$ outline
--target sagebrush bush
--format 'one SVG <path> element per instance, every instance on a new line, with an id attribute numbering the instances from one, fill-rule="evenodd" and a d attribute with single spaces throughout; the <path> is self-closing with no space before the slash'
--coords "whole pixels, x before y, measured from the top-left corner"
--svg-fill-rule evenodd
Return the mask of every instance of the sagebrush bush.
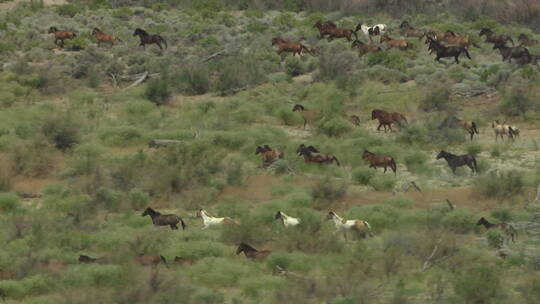
<path id="1" fill-rule="evenodd" d="M 176 77 L 174 77 L 178 79 L 178 86 L 180 91 L 189 95 L 195 95 L 207 93 L 210 89 L 211 84 L 210 79 L 210 73 L 207 67 L 202 65 L 191 65 L 183 67 Z"/>
<path id="2" fill-rule="evenodd" d="M 479 177 L 475 181 L 475 194 L 488 198 L 505 199 L 513 197 L 522 193 L 524 188 L 523 173 L 516 171 L 509 171 L 507 172 L 502 172 L 498 174 L 494 173 Z"/>
<path id="3" fill-rule="evenodd" d="M 478 219 L 478 217 L 471 211 L 464 208 L 460 208 L 446 214 L 442 219 L 442 225 L 447 229 L 453 231 L 457 233 L 465 233 L 469 232 L 473 230 Z"/>
<path id="4" fill-rule="evenodd" d="M 152 102 L 158 106 L 166 105 L 172 96 L 173 92 L 173 86 L 171 78 L 169 78 L 168 73 L 164 71 L 157 79 L 151 79 L 148 83 L 145 90 L 145 97 Z"/>
<path id="5" fill-rule="evenodd" d="M 332 180 L 329 176 L 314 183 L 311 188 L 311 194 L 314 200 L 319 201 L 322 203 L 330 203 L 344 198 L 347 192 L 348 186 L 345 182 L 340 182 Z"/>
<path id="6" fill-rule="evenodd" d="M 41 129 L 44 135 L 54 144 L 56 148 L 62 151 L 65 151 L 72 148 L 80 142 L 80 132 L 79 134 L 80 124 L 68 113 L 63 113 L 61 114 L 55 115 L 45 118 L 45 121 L 42 126 Z"/>
<path id="7" fill-rule="evenodd" d="M 354 170 L 352 175 L 353 179 L 359 183 L 364 185 L 368 185 L 371 179 L 375 176 L 376 172 L 371 168 L 362 167 L 364 168 L 359 168 Z"/>
<path id="8" fill-rule="evenodd" d="M 528 111 L 536 107 L 537 110 L 538 106 L 536 101 L 535 103 L 535 98 L 531 94 L 531 85 L 527 82 L 522 80 L 514 84 L 505 95 L 500 107 L 502 112 L 508 115 L 524 115 Z"/>
<path id="9" fill-rule="evenodd" d="M 377 175 L 370 179 L 369 183 L 370 187 L 371 185 L 375 191 L 389 191 L 393 190 L 396 184 L 397 180 L 393 175 Z"/>
<path id="10" fill-rule="evenodd" d="M 0 193 L 0 209 L 4 212 L 11 212 L 16 210 L 19 206 L 19 199 L 17 195 L 13 193 Z"/>
<path id="11" fill-rule="evenodd" d="M 453 281 L 455 293 L 462 298 L 465 303 L 487 303 L 496 298 L 501 298 L 503 291 L 501 283 L 500 276 L 497 272 L 496 268 L 482 265 L 474 265 L 467 270 L 461 273 L 458 273 Z"/>

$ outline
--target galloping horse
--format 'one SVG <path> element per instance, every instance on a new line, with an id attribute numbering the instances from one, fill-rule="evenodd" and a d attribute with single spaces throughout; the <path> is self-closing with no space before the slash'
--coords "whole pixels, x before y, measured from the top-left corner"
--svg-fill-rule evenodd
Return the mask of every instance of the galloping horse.
<path id="1" fill-rule="evenodd" d="M 505 45 L 507 44 L 500 42 L 494 43 L 493 49 L 499 49 L 503 62 L 507 60 L 510 62 L 512 58 L 518 59 L 518 62 L 521 64 L 529 63 L 530 59 L 530 54 L 527 48 L 520 45 L 519 46 L 509 47 Z"/>
<path id="2" fill-rule="evenodd" d="M 261 154 L 263 158 L 263 167 L 269 165 L 275 161 L 279 159 L 283 159 L 284 158 L 284 154 L 282 151 L 275 149 L 270 148 L 267 144 L 263 146 L 257 146 L 255 153 L 257 156 L 257 154 Z"/>
<path id="3" fill-rule="evenodd" d="M 431 38 L 439 41 L 443 41 L 445 39 L 446 33 L 441 31 L 431 29 L 431 30 L 426 31 L 426 38 Z"/>
<path id="4" fill-rule="evenodd" d="M 478 171 L 477 163 L 475 157 L 472 155 L 467 154 L 458 156 L 443 150 L 436 157 L 437 160 L 444 158 L 452 170 L 453 174 L 456 174 L 456 168 L 467 165 L 472 171 L 472 173 L 477 173 Z"/>
<path id="5" fill-rule="evenodd" d="M 204 225 L 202 229 L 207 229 L 207 228 L 225 223 L 236 223 L 231 218 L 227 217 L 220 217 L 222 218 L 213 217 L 209 216 L 207 212 L 203 209 L 199 209 L 196 214 L 196 217 L 202 219 Z"/>
<path id="6" fill-rule="evenodd" d="M 259 251 L 254 248 L 251 246 L 245 243 L 241 243 L 237 249 L 236 252 L 237 255 L 243 252 L 247 259 L 248 258 L 254 260 L 260 260 L 265 258 L 272 252 L 269 250 L 263 250 Z"/>
<path id="7" fill-rule="evenodd" d="M 162 36 L 155 34 L 149 34 L 144 30 L 140 28 L 137 28 L 134 32 L 133 36 L 139 36 L 140 40 L 140 45 L 138 46 L 143 46 L 143 49 L 144 48 L 146 44 L 156 44 L 160 49 L 161 50 L 163 49 L 162 44 L 167 48 L 168 46 L 166 41 Z"/>
<path id="8" fill-rule="evenodd" d="M 384 126 L 384 131 L 387 132 L 387 126 L 389 127 L 390 131 L 394 131 L 392 129 L 392 125 L 393 123 L 397 123 L 400 127 L 402 126 L 402 122 L 408 123 L 406 117 L 401 114 L 396 112 L 390 113 L 386 111 L 378 109 L 374 109 L 372 112 L 372 120 L 377 119 L 378 119 L 379 123 L 379 126 L 377 127 L 377 131 L 379 131 L 381 126 Z"/>
<path id="9" fill-rule="evenodd" d="M 382 51 L 382 50 L 379 46 L 363 43 L 363 42 L 359 40 L 354 40 L 351 46 L 351 48 L 356 48 L 359 50 L 360 56 L 362 56 L 368 53 Z"/>
<path id="10" fill-rule="evenodd" d="M 92 35 L 96 37 L 98 43 L 98 47 L 99 47 L 101 43 L 109 43 L 112 45 L 111 46 L 116 44 L 118 42 L 116 41 L 122 42 L 117 36 L 109 34 L 104 33 L 97 27 L 93 29 L 92 34 Z"/>
<path id="11" fill-rule="evenodd" d="M 372 36 L 377 36 L 386 33 L 387 26 L 384 24 L 379 24 L 372 26 L 368 26 L 361 23 L 358 23 L 354 31 L 353 31 L 356 37 L 356 35 L 357 31 L 362 30 L 363 34 L 369 37 L 370 41 L 372 41 Z"/>
<path id="12" fill-rule="evenodd" d="M 426 35 L 426 32 L 423 30 L 415 28 L 410 25 L 408 21 L 407 22 L 406 20 L 401 23 L 399 27 L 402 33 L 407 37 L 417 37 L 419 40 Z"/>
<path id="13" fill-rule="evenodd" d="M 301 144 L 297 149 L 297 151 L 296 151 L 299 156 L 303 156 L 306 163 L 311 162 L 313 162 L 321 164 L 330 164 L 334 161 L 336 162 L 338 166 L 340 166 L 340 162 L 338 160 L 335 156 L 331 154 L 327 154 L 319 153 L 317 149 L 315 149 L 311 146 L 307 147 L 303 144 Z"/>
<path id="14" fill-rule="evenodd" d="M 303 105 L 297 104 L 293 107 L 293 112 L 300 112 L 304 120 L 303 128 L 305 129 L 308 123 L 311 127 L 313 122 L 319 116 L 320 112 L 321 111 L 315 110 L 310 110 L 306 109 Z"/>
<path id="15" fill-rule="evenodd" d="M 474 135 L 475 134 L 479 134 L 477 127 L 477 124 L 473 121 L 469 121 L 457 119 L 457 123 L 470 134 L 470 139 L 472 142 Z"/>
<path id="16" fill-rule="evenodd" d="M 531 46 L 535 45 L 539 43 L 539 41 L 535 39 L 530 39 L 526 34 L 522 33 L 521 33 L 518 38 L 519 45 L 524 46 Z"/>
<path id="17" fill-rule="evenodd" d="M 502 124 L 500 124 L 498 120 L 496 120 L 491 124 L 495 134 L 495 137 L 496 143 L 499 136 L 503 142 L 504 140 L 504 135 L 509 136 L 507 137 L 513 141 L 514 141 L 514 135 L 517 133 L 519 136 L 519 129 L 516 133 L 513 128 L 516 128 L 506 124 L 506 121 Z"/>
<path id="18" fill-rule="evenodd" d="M 386 42 L 388 47 L 391 48 L 398 48 L 401 50 L 406 50 L 412 46 L 410 43 L 405 40 L 400 40 L 394 39 L 388 36 L 388 34 L 383 34 L 380 39 L 380 43 Z"/>
<path id="19" fill-rule="evenodd" d="M 397 166 L 395 161 L 393 157 L 387 156 L 380 156 L 368 151 L 369 150 L 364 150 L 362 157 L 362 159 L 367 160 L 369 163 L 369 167 L 372 168 L 377 169 L 377 167 L 382 167 L 384 168 L 384 172 L 382 173 L 386 173 L 387 169 L 389 166 L 396 176 L 397 169 Z"/>
<path id="20" fill-rule="evenodd" d="M 435 60 L 439 62 L 441 58 L 450 57 L 455 57 L 455 63 L 459 64 L 459 56 L 463 53 L 470 59 L 471 59 L 470 55 L 468 51 L 465 47 L 459 46 L 453 46 L 447 47 L 441 44 L 428 36 L 427 40 L 429 44 L 428 50 L 435 51 L 436 55 Z"/>
<path id="21" fill-rule="evenodd" d="M 275 220 L 280 219 L 285 227 L 294 226 L 298 226 L 296 225 L 300 224 L 300 219 L 289 216 L 283 212 L 282 211 L 278 211 L 275 216 Z"/>
<path id="22" fill-rule="evenodd" d="M 447 30 L 443 39 L 447 44 L 451 45 L 455 45 L 463 47 L 468 47 L 471 45 L 476 46 L 474 47 L 480 48 L 480 46 L 470 40 L 468 36 L 464 36 L 455 34 L 452 30 Z"/>
<path id="23" fill-rule="evenodd" d="M 500 43 L 504 44 L 508 41 L 510 41 L 514 46 L 514 42 L 510 36 L 506 35 L 498 35 L 493 32 L 490 28 L 482 28 L 479 34 L 479 36 L 484 36 L 485 34 L 486 38 L 485 42 L 490 43 Z"/>
<path id="24" fill-rule="evenodd" d="M 321 21 L 317 21 L 314 25 L 319 31 L 322 38 L 323 37 L 328 34 L 328 41 L 330 41 L 334 39 L 335 38 L 345 38 L 349 41 L 351 41 L 351 37 L 353 34 L 353 30 L 349 29 L 346 29 L 338 28 L 335 24 L 331 23 L 327 23 L 323 24 Z"/>
<path id="25" fill-rule="evenodd" d="M 368 236 L 372 236 L 370 224 L 366 221 L 362 220 L 345 220 L 337 215 L 334 211 L 330 211 L 327 216 L 327 220 L 333 220 L 336 227 L 336 233 L 343 232 L 345 240 L 347 240 L 347 236 L 346 231 L 354 231 L 358 233 L 367 234 Z"/>
<path id="26" fill-rule="evenodd" d="M 74 38 L 77 36 L 73 31 L 69 31 L 59 30 L 54 26 L 51 26 L 48 31 L 49 34 L 54 34 L 55 38 L 55 42 L 54 40 L 55 45 L 58 45 L 57 41 L 60 41 L 61 45 L 59 46 L 64 47 L 64 40 L 68 39 L 69 40 Z"/>
<path id="27" fill-rule="evenodd" d="M 499 229 L 503 231 L 504 231 L 508 238 L 510 238 L 515 243 L 514 239 L 517 238 L 517 232 L 515 228 L 510 224 L 505 223 L 493 224 L 488 221 L 483 217 L 481 217 L 477 223 L 476 225 L 483 225 L 487 230 L 492 229 Z"/>
<path id="28" fill-rule="evenodd" d="M 174 214 L 162 214 L 156 211 L 149 207 L 142 213 L 142 216 L 147 216 L 148 214 L 151 218 L 152 222 L 155 226 L 170 226 L 172 230 L 177 230 L 178 228 L 177 224 L 180 222 L 183 230 L 185 230 L 186 226 L 183 220 L 178 216 Z"/>
<path id="29" fill-rule="evenodd" d="M 273 37 L 272 40 L 272 45 L 278 45 L 278 52 L 277 50 L 278 55 L 280 55 L 284 52 L 292 52 L 294 57 L 297 53 L 301 57 L 304 50 L 309 54 L 313 55 L 312 51 L 309 48 L 302 44 L 294 42 L 290 42 L 278 37 Z"/>

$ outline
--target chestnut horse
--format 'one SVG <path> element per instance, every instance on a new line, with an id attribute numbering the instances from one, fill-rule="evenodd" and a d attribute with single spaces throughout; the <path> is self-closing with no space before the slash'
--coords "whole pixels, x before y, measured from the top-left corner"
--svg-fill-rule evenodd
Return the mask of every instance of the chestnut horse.
<path id="1" fill-rule="evenodd" d="M 297 54 L 302 57 L 302 53 L 304 50 L 309 54 L 313 55 L 312 51 L 307 47 L 302 44 L 294 42 L 290 42 L 278 37 L 273 37 L 272 40 L 272 45 L 277 45 L 278 47 L 278 52 L 277 50 L 278 55 L 280 55 L 284 52 L 292 52 L 293 56 Z"/>
<path id="2" fill-rule="evenodd" d="M 393 157 L 387 156 L 380 156 L 368 151 L 369 150 L 364 150 L 362 157 L 362 159 L 363 159 L 369 162 L 369 167 L 372 168 L 377 169 L 377 167 L 383 167 L 384 169 L 384 173 L 386 173 L 387 169 L 389 166 L 396 176 L 397 169 L 397 166 L 395 161 Z"/>
<path id="3" fill-rule="evenodd" d="M 389 49 L 390 48 L 398 48 L 401 50 L 406 50 L 413 46 L 412 45 L 412 44 L 404 40 L 399 40 L 391 38 L 388 34 L 383 34 L 380 39 L 380 43 L 386 42 Z"/>
<path id="4" fill-rule="evenodd" d="M 243 252 L 246 257 L 246 258 L 254 260 L 260 260 L 265 258 L 272 252 L 269 250 L 263 250 L 259 251 L 254 248 L 251 246 L 245 243 L 241 243 L 237 249 L 236 252 L 237 255 Z"/>
<path id="5" fill-rule="evenodd" d="M 382 51 L 382 50 L 379 46 L 368 44 L 365 43 L 359 40 L 356 40 L 352 42 L 351 48 L 356 48 L 359 50 L 360 56 L 362 56 L 368 53 Z"/>
<path id="6" fill-rule="evenodd" d="M 284 154 L 282 151 L 275 149 L 270 148 L 267 144 L 263 146 L 257 146 L 255 153 L 257 156 L 257 154 L 261 154 L 263 159 L 263 167 L 265 167 L 269 165 L 279 159 L 283 159 L 284 158 Z"/>
<path id="7" fill-rule="evenodd" d="M 162 36 L 155 34 L 149 34 L 144 30 L 140 28 L 137 28 L 134 32 L 133 36 L 139 36 L 140 40 L 140 45 L 138 46 L 143 46 L 143 49 L 144 48 L 146 44 L 156 44 L 160 49 L 161 50 L 163 49 L 162 44 L 167 48 L 168 46 L 166 41 Z"/>
<path id="8" fill-rule="evenodd" d="M 419 40 L 426 35 L 426 32 L 423 30 L 415 28 L 410 25 L 408 21 L 404 20 L 400 25 L 400 29 L 403 35 L 407 37 L 417 37 Z"/>
<path id="9" fill-rule="evenodd" d="M 392 123 L 396 123 L 401 127 L 403 126 L 402 122 L 408 123 L 406 117 L 401 114 L 396 112 L 392 113 L 390 113 L 386 111 L 378 109 L 376 109 L 372 111 L 372 120 L 377 119 L 378 119 L 379 123 L 379 127 L 378 125 L 377 131 L 379 131 L 381 126 L 384 126 L 384 131 L 387 132 L 387 126 L 389 127 L 390 131 L 394 131 L 392 129 Z"/>
<path id="10" fill-rule="evenodd" d="M 353 30 L 349 29 L 338 28 L 335 24 L 331 23 L 327 23 L 323 24 L 321 21 L 317 21 L 314 25 L 319 31 L 323 38 L 326 34 L 328 37 L 328 41 L 330 41 L 334 39 L 335 38 L 345 38 L 349 41 L 351 41 L 351 37 L 353 34 Z"/>
<path id="11" fill-rule="evenodd" d="M 68 39 L 69 40 L 74 38 L 77 36 L 74 32 L 70 31 L 58 30 L 55 26 L 51 26 L 49 30 L 48 31 L 49 34 L 54 34 L 55 38 L 55 42 L 54 40 L 55 45 L 58 45 L 58 41 L 60 41 L 61 45 L 59 46 L 64 47 L 64 40 Z"/>
<path id="12" fill-rule="evenodd" d="M 117 36 L 109 34 L 104 33 L 97 27 L 93 29 L 92 34 L 92 35 L 96 37 L 97 41 L 99 47 L 101 43 L 109 43 L 112 45 L 111 46 L 116 44 L 118 42 L 116 41 L 123 42 Z"/>
<path id="13" fill-rule="evenodd" d="M 330 35 L 330 29 L 333 28 L 337 28 L 337 25 L 331 21 L 321 22 L 323 21 L 318 20 L 314 25 L 313 27 L 318 29 L 320 34 L 320 39 L 323 39 L 326 35 Z"/>

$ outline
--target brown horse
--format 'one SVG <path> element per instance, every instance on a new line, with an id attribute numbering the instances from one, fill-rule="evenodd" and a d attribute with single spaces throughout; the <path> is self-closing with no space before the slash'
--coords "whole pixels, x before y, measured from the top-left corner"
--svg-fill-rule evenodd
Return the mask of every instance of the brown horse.
<path id="1" fill-rule="evenodd" d="M 479 36 L 484 36 L 485 34 L 486 38 L 485 42 L 494 44 L 499 43 L 505 44 L 509 40 L 514 46 L 514 42 L 510 36 L 506 35 L 498 35 L 493 32 L 490 28 L 482 28 L 479 34 Z"/>
<path id="2" fill-rule="evenodd" d="M 417 37 L 419 40 L 426 35 L 426 32 L 423 30 L 415 28 L 414 27 L 410 25 L 408 21 L 403 21 L 400 25 L 400 29 L 402 33 L 405 37 Z"/>
<path id="3" fill-rule="evenodd" d="M 380 131 L 380 127 L 384 125 L 384 131 L 387 132 L 387 125 L 392 133 L 392 123 L 396 123 L 401 127 L 403 126 L 402 122 L 408 123 L 408 122 L 405 116 L 401 114 L 396 112 L 390 113 L 386 111 L 378 109 L 376 109 L 372 111 L 372 120 L 378 119 L 379 122 L 379 126 L 377 127 L 377 131 Z"/>
<path id="4" fill-rule="evenodd" d="M 426 31 L 426 38 L 430 38 L 441 41 L 442 39 L 443 41 L 447 33 L 440 31 L 431 29 L 431 30 Z"/>
<path id="5" fill-rule="evenodd" d="M 531 56 L 527 48 L 520 46 L 509 47 L 504 43 L 498 42 L 494 44 L 493 49 L 499 49 L 503 62 L 507 60 L 511 62 L 512 57 L 513 58 L 517 59 L 519 64 L 526 64 L 530 62 L 530 58 Z"/>
<path id="6" fill-rule="evenodd" d="M 246 258 L 254 260 L 261 260 L 267 257 L 271 252 L 270 250 L 263 250 L 259 251 L 254 248 L 251 246 L 245 243 L 241 243 L 237 249 L 236 252 L 237 255 L 243 252 L 246 257 Z"/>
<path id="7" fill-rule="evenodd" d="M 117 36 L 109 34 L 104 33 L 97 27 L 93 29 L 92 34 L 96 39 L 99 47 L 101 43 L 108 43 L 112 45 L 110 46 L 116 45 L 117 41 L 122 42 Z"/>
<path id="8" fill-rule="evenodd" d="M 368 151 L 369 150 L 364 150 L 362 157 L 362 159 L 363 159 L 369 162 L 369 167 L 372 168 L 377 169 L 377 167 L 384 167 L 384 173 L 386 173 L 387 169 L 389 166 L 394 173 L 396 175 L 397 170 L 397 166 L 395 161 L 393 157 L 387 156 L 380 156 Z"/>
<path id="9" fill-rule="evenodd" d="M 475 134 L 479 134 L 477 127 L 477 124 L 473 121 L 469 121 L 457 119 L 457 123 L 470 134 L 470 139 L 472 142 L 474 135 Z"/>
<path id="10" fill-rule="evenodd" d="M 272 40 L 272 45 L 277 45 L 278 47 L 278 52 L 277 50 L 278 55 L 280 55 L 284 52 L 289 52 L 293 53 L 293 56 L 297 54 L 301 57 L 304 50 L 309 54 L 313 55 L 312 51 L 307 47 L 302 44 L 294 42 L 290 42 L 278 37 L 273 37 Z"/>
<path id="11" fill-rule="evenodd" d="M 140 40 L 140 45 L 138 46 L 143 46 L 143 48 L 148 44 L 156 44 L 160 49 L 161 50 L 163 49 L 162 45 L 164 45 L 166 49 L 168 46 L 166 41 L 162 36 L 155 34 L 150 34 L 148 33 L 144 30 L 140 28 L 136 28 L 134 32 L 133 36 L 139 36 Z"/>
<path id="12" fill-rule="evenodd" d="M 391 38 L 388 34 L 383 34 L 380 39 L 380 43 L 386 42 L 389 49 L 390 48 L 398 48 L 402 50 L 406 50 L 413 46 L 410 43 L 405 40 L 399 40 Z"/>
<path id="13" fill-rule="evenodd" d="M 531 46 L 535 45 L 539 43 L 539 41 L 534 39 L 530 39 L 526 34 L 522 33 L 521 33 L 518 38 L 519 45 L 524 46 Z"/>
<path id="14" fill-rule="evenodd" d="M 327 35 L 328 37 L 328 41 L 330 41 L 334 39 L 335 38 L 345 38 L 349 41 L 351 41 L 351 38 L 353 34 L 353 30 L 352 29 L 348 29 L 338 28 L 335 24 L 331 22 L 327 22 L 323 24 L 321 21 L 317 21 L 314 25 L 314 27 L 318 29 L 322 38 Z"/>
<path id="15" fill-rule="evenodd" d="M 305 129 L 308 123 L 311 127 L 313 122 L 317 119 L 320 113 L 320 111 L 316 110 L 310 110 L 306 109 L 303 105 L 297 104 L 293 107 L 293 112 L 300 112 L 304 120 L 303 128 Z"/>
<path id="16" fill-rule="evenodd" d="M 175 265 L 176 264 L 185 265 L 192 265 L 198 261 L 196 259 L 186 258 L 176 256 L 174 260 Z"/>
<path id="17" fill-rule="evenodd" d="M 263 159 L 263 167 L 265 167 L 269 165 L 279 159 L 283 159 L 284 158 L 284 154 L 282 151 L 275 149 L 270 148 L 267 144 L 263 146 L 257 146 L 255 153 L 257 156 L 257 154 L 261 154 Z"/>
<path id="18" fill-rule="evenodd" d="M 329 35 L 329 29 L 332 28 L 337 28 L 337 25 L 334 23 L 330 21 L 323 22 L 319 20 L 314 24 L 314 26 L 313 27 L 318 29 L 320 34 L 320 39 L 326 38 L 324 37 L 327 35 Z"/>
<path id="19" fill-rule="evenodd" d="M 481 217 L 477 223 L 476 225 L 480 225 L 484 226 L 487 230 L 492 229 L 499 229 L 505 232 L 506 235 L 514 242 L 515 238 L 517 238 L 517 232 L 515 228 L 510 224 L 505 223 L 493 224 L 489 222 L 483 217 Z"/>
<path id="20" fill-rule="evenodd" d="M 340 162 L 334 155 L 330 154 L 325 154 L 321 153 L 316 149 L 312 146 L 306 146 L 302 144 L 297 148 L 296 152 L 299 156 L 303 156 L 306 163 L 312 162 L 322 164 L 331 164 L 335 161 L 339 167 L 340 166 Z"/>
<path id="21" fill-rule="evenodd" d="M 93 258 L 89 256 L 85 255 L 80 255 L 78 259 L 78 261 L 80 264 L 87 263 L 94 263 L 98 260 L 97 258 Z"/>
<path id="22" fill-rule="evenodd" d="M 167 268 L 168 266 L 166 260 L 162 255 L 156 254 L 139 254 L 141 255 L 134 257 L 134 261 L 144 266 L 150 266 L 154 267 L 158 266 L 159 263 L 163 262 L 163 265 L 164 263 Z"/>
<path id="23" fill-rule="evenodd" d="M 382 50 L 379 46 L 368 44 L 365 43 L 359 40 L 354 40 L 351 46 L 352 49 L 356 48 L 359 50 L 360 56 L 362 56 L 368 53 L 382 51 Z"/>
<path id="24" fill-rule="evenodd" d="M 59 46 L 64 47 L 64 40 L 69 40 L 74 38 L 77 36 L 74 32 L 70 31 L 58 30 L 55 26 L 51 26 L 48 31 L 49 34 L 54 34 L 55 38 L 55 42 L 54 40 L 55 45 L 58 45 L 58 41 L 60 41 L 61 45 Z"/>
<path id="25" fill-rule="evenodd" d="M 468 47 L 471 45 L 476 46 L 474 47 L 480 48 L 480 46 L 470 40 L 468 36 L 464 36 L 455 34 L 453 31 L 447 30 L 444 37 L 441 41 L 443 41 L 447 43 L 445 44 L 451 45 L 455 45 L 463 47 Z"/>

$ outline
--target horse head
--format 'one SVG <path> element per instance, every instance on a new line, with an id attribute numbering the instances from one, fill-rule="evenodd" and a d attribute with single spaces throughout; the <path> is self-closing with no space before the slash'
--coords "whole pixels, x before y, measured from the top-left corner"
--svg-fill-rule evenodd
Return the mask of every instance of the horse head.
<path id="1" fill-rule="evenodd" d="M 133 35 L 134 36 L 140 35 L 138 36 L 144 36 L 148 35 L 146 31 L 140 28 L 136 28 Z"/>
<path id="2" fill-rule="evenodd" d="M 272 45 L 275 45 L 280 43 L 283 42 L 283 39 L 282 39 L 278 37 L 273 37 L 271 41 L 272 41 Z"/>
<path id="3" fill-rule="evenodd" d="M 336 217 L 336 215 L 333 211 L 329 211 L 328 215 L 327 215 L 326 219 L 329 220 L 334 219 L 332 218 Z"/>
<path id="4" fill-rule="evenodd" d="M 436 159 L 438 160 L 445 157 L 447 154 L 447 152 L 443 150 L 442 149 L 438 155 L 437 155 Z"/>
<path id="5" fill-rule="evenodd" d="M 303 152 L 306 147 L 304 144 L 300 144 L 297 149 L 296 152 L 299 155 L 303 155 Z"/>
<path id="6" fill-rule="evenodd" d="M 271 151 L 271 148 L 267 145 L 263 145 L 265 146 L 257 146 L 255 154 L 257 155 L 258 154 L 262 154 L 266 152 Z"/>
<path id="7" fill-rule="evenodd" d="M 199 209 L 196 213 L 196 218 L 202 218 L 202 216 L 205 211 L 203 209 Z"/>
<path id="8" fill-rule="evenodd" d="M 281 219 L 282 218 L 282 214 L 281 211 L 278 211 L 275 216 L 274 218 L 277 220 L 277 219 Z"/>
<path id="9" fill-rule="evenodd" d="M 292 111 L 294 112 L 299 111 L 305 111 L 305 107 L 299 104 L 295 104 L 295 106 L 294 106 Z"/>
<path id="10" fill-rule="evenodd" d="M 322 22 L 323 21 L 319 20 L 312 26 L 315 28 L 321 29 L 323 26 Z"/>
<path id="11" fill-rule="evenodd" d="M 242 252 L 249 252 L 258 251 L 255 249 L 249 245 L 245 243 L 241 243 L 237 249 L 236 252 L 237 255 L 241 253 Z"/>
<path id="12" fill-rule="evenodd" d="M 485 225 L 483 224 L 488 223 L 486 219 L 483 217 L 481 217 L 476 224 L 477 225 Z"/>
<path id="13" fill-rule="evenodd" d="M 95 27 L 94 29 L 93 27 L 92 34 L 92 35 L 96 35 L 97 33 L 102 32 L 99 28 Z"/>
<path id="14" fill-rule="evenodd" d="M 58 31 L 58 30 L 55 26 L 51 26 L 48 31 L 48 33 L 54 33 Z"/>
<path id="15" fill-rule="evenodd" d="M 148 207 L 147 207 L 141 215 L 141 216 L 145 216 L 154 214 L 156 213 L 152 208 Z"/>
<path id="16" fill-rule="evenodd" d="M 479 34 L 479 36 L 486 35 L 488 35 L 492 33 L 491 29 L 489 28 L 482 28 Z"/>
<path id="17" fill-rule="evenodd" d="M 399 27 L 399 28 L 403 29 L 404 28 L 409 28 L 410 26 L 409 22 L 407 20 L 403 20 Z"/>

